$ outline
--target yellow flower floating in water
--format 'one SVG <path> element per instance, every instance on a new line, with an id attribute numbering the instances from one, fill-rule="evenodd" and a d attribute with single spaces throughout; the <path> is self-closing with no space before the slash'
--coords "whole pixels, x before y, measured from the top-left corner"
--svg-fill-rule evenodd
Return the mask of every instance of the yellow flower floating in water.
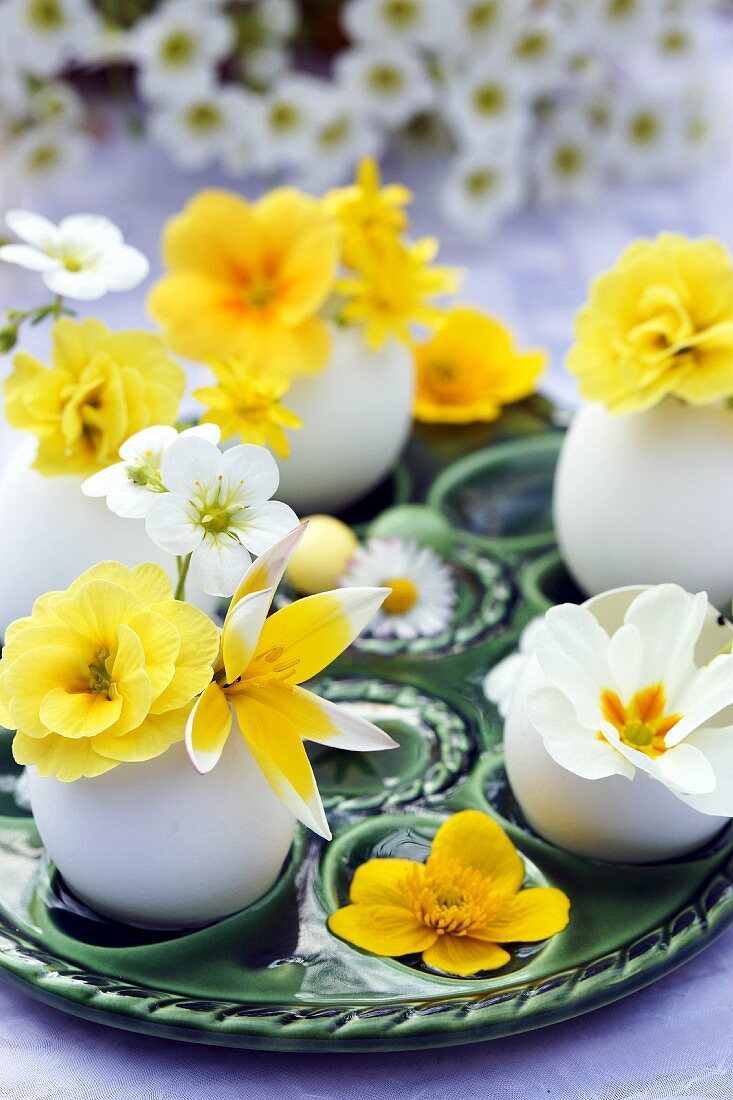
<path id="1" fill-rule="evenodd" d="M 328 924 L 334 934 L 356 946 L 379 956 L 394 957 L 418 953 L 429 967 L 463 977 L 504 966 L 511 956 L 500 944 L 542 941 L 567 927 L 570 902 L 560 889 L 540 887 L 522 889 L 526 871 L 519 853 L 499 825 L 486 814 L 468 809 L 456 814 L 438 829 L 426 864 L 395 858 L 376 858 L 358 867 L 351 884 L 350 904 L 331 914 Z"/>
<path id="2" fill-rule="evenodd" d="M 577 315 L 575 329 L 576 342 L 567 359 L 568 368 L 577 375 L 582 396 L 606 404 L 613 413 L 628 413 L 648 408 L 669 394 L 695 404 L 712 403 L 733 394 L 733 268 L 730 255 L 720 243 L 708 239 L 692 240 L 681 235 L 665 233 L 653 240 L 640 240 L 629 246 L 613 269 L 600 275 L 593 283 L 589 301 Z"/>
<path id="3" fill-rule="evenodd" d="M 142 331 L 112 332 L 94 318 L 79 323 L 63 318 L 52 327 L 52 367 L 47 367 L 27 353 L 19 352 L 14 359 L 14 370 L 4 384 L 6 418 L 14 428 L 34 434 L 40 441 L 34 467 L 46 475 L 78 474 L 89 475 L 114 462 L 125 439 L 152 424 L 174 424 L 186 383 L 183 369 L 168 356 L 161 338 Z"/>
<path id="4" fill-rule="evenodd" d="M 15 621 L 8 629 L 0 666 L 0 722 L 17 731 L 12 746 L 17 763 L 36 765 L 40 774 L 68 781 L 106 773 L 122 762 L 148 760 L 165 752 L 171 744 L 182 740 L 191 702 L 210 680 L 219 642 L 218 630 L 201 610 L 173 599 L 172 583 L 162 567 L 149 563 L 129 569 L 118 563 L 104 562 L 88 570 L 65 591 L 48 593 L 37 600 L 29 617 Z"/>
<path id="5" fill-rule="evenodd" d="M 502 324 L 474 308 L 458 307 L 446 312 L 444 323 L 427 342 L 415 346 L 416 380 L 415 416 L 418 420 L 439 423 L 463 423 L 494 420 L 499 416 L 502 406 L 531 395 L 546 364 L 546 355 L 539 351 L 520 352 L 515 346 L 510 333 Z"/>
<path id="6" fill-rule="evenodd" d="M 168 221 L 163 238 L 163 253 L 168 272 L 154 287 L 149 298 L 149 308 L 175 352 L 204 362 L 213 357 L 246 359 L 265 369 L 288 374 L 318 371 L 326 362 L 330 346 L 327 329 L 316 315 L 333 289 L 339 250 L 339 232 L 335 219 L 325 212 L 322 203 L 292 188 L 274 189 L 253 205 L 232 192 L 211 190 L 198 193 L 183 211 Z"/>
<path id="7" fill-rule="evenodd" d="M 412 199 L 411 191 L 398 183 L 382 186 L 378 166 L 372 158 L 364 158 L 359 164 L 355 184 L 329 192 L 324 198 L 325 208 L 336 216 L 342 231 L 342 255 L 345 266 L 357 266 L 359 255 L 365 248 L 374 251 L 385 245 L 391 244 L 402 235 L 409 225 L 404 208 Z"/>
<path id="8" fill-rule="evenodd" d="M 290 381 L 283 376 L 259 371 L 253 366 L 242 361 L 213 360 L 209 365 L 219 383 L 194 390 L 193 396 L 208 407 L 200 422 L 219 425 L 224 442 L 237 434 L 243 443 L 252 443 L 264 446 L 269 445 L 280 456 L 286 458 L 290 452 L 290 444 L 283 428 L 299 429 L 304 426 L 299 417 L 279 403 L 290 387 Z"/>
<path id="9" fill-rule="evenodd" d="M 302 743 L 304 739 L 343 749 L 378 750 L 396 747 L 394 741 L 379 728 L 302 688 L 301 684 L 320 673 L 354 640 L 390 592 L 382 588 L 351 588 L 322 593 L 299 600 L 268 616 L 275 589 L 306 528 L 303 524 L 260 557 L 247 572 L 232 599 L 223 628 L 220 654 L 217 660 L 214 677 L 192 710 L 186 732 L 186 745 L 195 768 L 205 774 L 217 764 L 233 725 L 233 710 L 240 729 L 260 769 L 276 793 L 298 819 L 328 840 L 330 833 L 313 773 Z"/>
<path id="10" fill-rule="evenodd" d="M 412 243 L 404 243 L 397 239 L 375 250 L 362 245 L 354 249 L 353 268 L 336 283 L 336 292 L 345 299 L 339 318 L 347 324 L 360 324 L 364 326 L 366 343 L 371 350 L 379 350 L 391 336 L 410 343 L 412 325 L 438 326 L 444 313 L 432 299 L 456 292 L 459 284 L 458 270 L 431 264 L 438 251 L 438 242 L 431 238 L 424 238 Z"/>

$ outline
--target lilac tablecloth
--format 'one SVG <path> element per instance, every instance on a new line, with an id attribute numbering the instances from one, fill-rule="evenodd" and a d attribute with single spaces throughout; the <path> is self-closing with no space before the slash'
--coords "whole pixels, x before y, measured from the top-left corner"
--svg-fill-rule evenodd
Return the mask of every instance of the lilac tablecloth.
<path id="1" fill-rule="evenodd" d="M 312 1056 L 238 1053 L 145 1038 L 75 1020 L 43 1006 L 16 990 L 0 985 L 0 1100 L 259 1100 L 266 1097 L 336 1100 L 431 1100 L 472 1097 L 496 1100 L 725 1100 L 733 1096 L 733 935 L 728 934 L 707 952 L 675 974 L 622 1003 L 541 1032 L 462 1049 L 372 1056 Z M 511 322 L 524 343 L 548 346 L 555 356 L 546 389 L 563 400 L 572 401 L 572 385 L 561 373 L 561 356 L 570 339 L 572 314 L 581 302 L 591 275 L 611 262 L 630 239 L 668 229 L 716 235 L 733 247 L 733 170 L 728 166 L 690 184 L 616 196 L 590 212 L 526 216 L 518 219 L 494 242 L 480 246 L 445 238 L 444 258 L 469 268 L 466 297 Z M 122 226 L 129 240 L 153 255 L 160 224 L 202 181 L 173 176 L 159 161 L 137 149 L 116 145 L 102 153 L 94 173 L 45 211 L 52 216 L 85 210 L 108 214 Z M 139 292 L 104 299 L 104 318 L 110 326 L 141 326 L 144 287 Z M 35 276 L 0 270 L 0 302 L 28 303 L 39 289 Z M 423 199 L 431 190 L 423 167 L 417 205 L 419 229 L 431 228 Z M 12 445 L 11 433 L 0 427 L 0 455 Z M 47 334 L 37 329 L 33 345 L 45 354 Z"/>

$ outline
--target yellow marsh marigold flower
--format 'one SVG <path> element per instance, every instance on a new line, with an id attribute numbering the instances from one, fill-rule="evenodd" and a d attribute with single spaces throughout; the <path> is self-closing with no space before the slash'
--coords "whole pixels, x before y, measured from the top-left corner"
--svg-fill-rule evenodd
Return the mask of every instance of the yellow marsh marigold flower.
<path id="1" fill-rule="evenodd" d="M 575 327 L 576 342 L 567 359 L 568 368 L 577 375 L 582 396 L 606 404 L 613 413 L 628 413 L 650 407 L 669 394 L 695 404 L 709 403 L 733 395 L 733 268 L 730 255 L 720 243 L 709 239 L 692 240 L 681 235 L 665 233 L 652 240 L 638 240 L 625 251 L 614 268 L 600 275 L 591 286 L 590 300 L 577 315 Z"/>
<path id="2" fill-rule="evenodd" d="M 407 229 L 408 221 L 404 208 L 412 199 L 411 192 L 402 185 L 392 184 L 382 187 L 378 166 L 372 158 L 364 158 L 359 164 L 355 184 L 329 192 L 324 199 L 325 208 L 337 218 L 342 231 L 342 252 L 344 264 L 348 267 L 357 264 L 359 252 L 366 248 L 374 250 L 391 243 Z"/>
<path id="3" fill-rule="evenodd" d="M 12 745 L 16 761 L 37 766 L 39 773 L 66 781 L 99 775 L 126 761 L 143 761 L 158 756 L 183 737 L 192 700 L 210 681 L 219 643 L 218 630 L 203 612 L 188 604 L 173 599 L 172 583 L 162 567 L 149 563 L 129 569 L 117 562 L 104 562 L 88 570 L 65 591 L 48 593 L 37 600 L 30 616 L 16 621 L 8 628 L 0 666 L 0 722 L 17 732 Z"/>
<path id="4" fill-rule="evenodd" d="M 431 265 L 438 249 L 437 240 L 424 238 L 413 243 L 405 244 L 397 240 L 377 251 L 362 246 L 355 250 L 354 270 L 337 282 L 336 291 L 345 299 L 339 316 L 344 323 L 364 325 L 367 345 L 372 350 L 379 350 L 391 336 L 408 343 L 411 338 L 411 326 L 420 324 L 431 328 L 440 323 L 443 313 L 432 301 L 437 297 L 455 292 L 458 288 L 459 274 L 455 269 Z"/>
<path id="5" fill-rule="evenodd" d="M 335 220 L 323 210 L 322 203 L 292 188 L 274 189 L 253 205 L 232 192 L 209 190 L 198 193 L 182 212 L 168 221 L 163 236 L 163 256 L 169 272 L 153 287 L 148 301 L 151 314 L 162 327 L 170 346 L 179 353 L 202 362 L 215 358 L 249 359 L 276 372 L 314 372 L 324 366 L 331 348 L 327 329 L 316 315 L 333 289 L 339 250 L 339 232 Z"/>
<path id="6" fill-rule="evenodd" d="M 34 467 L 46 475 L 77 474 L 89 475 L 115 461 L 120 447 L 129 436 L 153 424 L 171 425 L 176 421 L 186 382 L 182 368 L 168 356 L 161 338 L 142 331 L 112 332 L 94 318 L 79 322 L 62 318 L 52 328 L 52 364 L 49 368 L 22 350 L 14 357 L 14 370 L 4 384 L 6 418 L 14 428 L 32 433 L 40 440 Z"/>
<path id="7" fill-rule="evenodd" d="M 511 956 L 500 944 L 541 941 L 561 931 L 568 924 L 569 900 L 559 889 L 539 887 L 522 889 L 525 873 L 524 862 L 506 834 L 490 816 L 471 809 L 455 814 L 437 832 L 426 864 L 403 859 L 375 858 L 357 868 L 350 887 L 350 904 L 331 914 L 328 924 L 333 933 L 361 949 L 390 958 L 421 952 L 424 964 L 447 973 L 462 976 L 503 967 Z"/>
<path id="8" fill-rule="evenodd" d="M 290 444 L 283 428 L 298 429 L 303 427 L 302 421 L 292 412 L 281 405 L 280 400 L 290 388 L 290 381 L 283 376 L 259 372 L 253 365 L 240 361 L 213 360 L 209 364 L 218 381 L 218 385 L 202 387 L 193 392 L 193 396 L 209 408 L 201 418 L 201 423 L 211 423 L 219 426 L 224 442 L 237 434 L 242 442 L 270 446 L 278 456 L 286 458 L 290 452 Z"/>
<path id="9" fill-rule="evenodd" d="M 520 352 L 515 346 L 511 334 L 501 323 L 476 309 L 458 306 L 446 313 L 444 323 L 428 341 L 415 347 L 416 379 L 415 416 L 418 420 L 437 423 L 463 423 L 494 420 L 499 416 L 502 406 L 531 395 L 546 364 L 546 355 L 539 351 Z"/>

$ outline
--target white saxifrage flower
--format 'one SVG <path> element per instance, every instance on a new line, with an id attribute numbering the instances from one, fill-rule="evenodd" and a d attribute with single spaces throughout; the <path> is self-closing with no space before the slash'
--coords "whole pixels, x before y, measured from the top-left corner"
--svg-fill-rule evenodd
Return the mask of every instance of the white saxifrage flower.
<path id="1" fill-rule="evenodd" d="M 242 139 L 244 131 L 248 124 L 251 96 L 242 89 L 228 86 L 218 87 L 213 85 L 182 100 L 164 105 L 153 112 L 150 123 L 152 136 L 169 154 L 174 162 L 183 169 L 192 170 L 204 167 L 218 160 L 227 160 L 232 151 Z"/>
<path id="2" fill-rule="evenodd" d="M 4 0 L 1 13 L 2 36 L 6 38 L 18 69 L 39 77 L 48 76 L 59 71 L 95 37 L 98 27 L 98 18 L 87 0 Z"/>
<path id="3" fill-rule="evenodd" d="M 58 226 L 38 214 L 20 210 L 10 210 L 6 215 L 7 226 L 26 243 L 0 246 L 0 260 L 41 272 L 45 284 L 55 294 L 81 300 L 96 300 L 108 292 L 129 290 L 138 285 L 148 274 L 148 261 L 140 251 L 124 243 L 121 231 L 107 218 L 90 214 L 75 215 L 62 219 Z"/>
<path id="4" fill-rule="evenodd" d="M 273 168 L 303 165 L 308 161 L 312 151 L 311 140 L 314 123 L 326 95 L 334 101 L 334 89 L 330 82 L 309 76 L 287 75 L 268 93 L 263 97 L 261 121 L 262 131 L 262 146 L 260 159 L 264 167 Z"/>
<path id="5" fill-rule="evenodd" d="M 385 40 L 391 43 L 404 43 L 427 47 L 440 45 L 445 13 L 439 0 L 352 0 L 343 8 L 342 19 L 344 28 L 353 42 L 381 45 Z"/>
<path id="6" fill-rule="evenodd" d="M 298 31 L 300 24 L 300 16 L 298 8 L 294 0 L 259 0 L 257 15 L 259 24 L 268 35 L 276 39 L 287 39 L 291 37 Z"/>
<path id="7" fill-rule="evenodd" d="M 353 101 L 361 103 L 365 112 L 390 127 L 399 127 L 421 112 L 430 108 L 434 100 L 434 92 L 424 67 L 419 57 L 405 48 L 385 46 L 377 47 L 357 47 L 343 52 L 336 60 L 336 75 L 339 83 Z"/>
<path id="8" fill-rule="evenodd" d="M 483 55 L 495 46 L 498 38 L 530 11 L 531 0 L 452 0 L 450 21 L 443 20 L 441 43 L 441 50 L 459 56 Z"/>
<path id="9" fill-rule="evenodd" d="M 68 83 L 61 81 L 49 81 L 32 90 L 28 103 L 28 111 L 37 124 L 61 127 L 77 127 L 84 119 L 84 105 L 80 96 Z"/>
<path id="10" fill-rule="evenodd" d="M 456 599 L 456 592 L 450 568 L 431 548 L 397 538 L 383 539 L 373 538 L 357 550 L 340 582 L 343 587 L 386 587 L 392 590 L 370 623 L 366 632 L 377 637 L 410 639 L 438 634 L 448 626 Z"/>
<path id="11" fill-rule="evenodd" d="M 269 451 L 256 445 L 240 444 L 222 453 L 210 440 L 190 437 L 177 439 L 166 451 L 161 461 L 161 478 L 168 492 L 154 495 L 146 513 L 146 530 L 153 542 L 163 550 L 177 556 L 191 555 L 190 575 L 202 589 L 211 595 L 230 596 L 250 563 L 252 554 L 258 556 L 298 525 L 297 516 L 287 505 L 270 499 L 279 485 L 279 468 Z"/>
<path id="12" fill-rule="evenodd" d="M 640 181 L 678 174 L 683 149 L 682 136 L 678 123 L 680 106 L 675 97 L 644 91 L 628 91 L 615 99 L 613 116 L 608 133 L 608 155 L 614 168 L 622 178 Z"/>
<path id="13" fill-rule="evenodd" d="M 234 41 L 232 25 L 223 13 L 198 0 L 169 0 L 139 21 L 131 33 L 129 43 L 129 55 L 139 65 L 139 80 L 142 94 L 151 99 L 187 98 L 208 88 L 216 64 L 231 51 Z"/>
<path id="14" fill-rule="evenodd" d="M 587 203 L 597 198 L 603 182 L 601 159 L 598 154 L 598 139 L 593 137 L 584 115 L 576 111 L 569 110 L 556 119 L 551 119 L 533 147 L 532 158 L 533 174 L 537 200 L 542 204 Z"/>
<path id="15" fill-rule="evenodd" d="M 332 85 L 325 85 L 318 96 L 314 97 L 308 136 L 310 145 L 309 152 L 298 176 L 298 183 L 304 190 L 317 193 L 343 181 L 353 170 L 354 165 L 365 156 L 378 158 L 384 147 L 384 137 L 365 116 L 358 104 L 351 102 L 348 95 L 339 93 Z"/>
<path id="16" fill-rule="evenodd" d="M 699 668 L 695 654 L 709 608 L 706 594 L 690 595 L 676 585 L 662 585 L 644 590 L 632 600 L 621 626 L 610 636 L 587 607 L 564 605 L 549 610 L 536 640 L 536 655 L 545 683 L 527 696 L 527 713 L 554 762 L 589 781 L 615 775 L 633 778 L 637 769 L 664 784 L 678 798 L 705 814 L 731 816 L 733 805 L 733 712 L 725 710 L 733 704 L 733 655 L 726 652 Z"/>
<path id="17" fill-rule="evenodd" d="M 86 163 L 91 150 L 91 139 L 81 132 L 48 124 L 28 129 L 8 142 L 3 154 L 3 180 L 20 185 L 41 186 L 76 176 Z"/>
<path id="18" fill-rule="evenodd" d="M 480 60 L 453 78 L 448 85 L 446 102 L 448 118 L 463 145 L 486 149 L 487 143 L 498 140 L 508 143 L 515 143 L 525 137 L 532 123 L 531 103 L 524 86 L 513 77 L 507 67 L 503 72 Z"/>
<path id="19" fill-rule="evenodd" d="M 122 518 L 145 518 L 150 504 L 155 494 L 167 491 L 162 479 L 161 468 L 163 457 L 168 448 L 179 439 L 191 437 L 200 437 L 216 445 L 220 440 L 220 430 L 216 425 L 196 425 L 179 433 L 174 427 L 163 425 L 153 426 L 143 429 L 127 439 L 119 451 L 121 461 L 113 464 L 88 477 L 81 485 L 83 494 L 88 497 L 106 497 L 107 508 Z"/>
<path id="20" fill-rule="evenodd" d="M 507 215 L 518 209 L 524 199 L 524 181 L 515 151 L 510 146 L 493 153 L 468 153 L 453 160 L 439 195 L 440 206 L 447 220 L 458 229 L 468 234 L 492 232 Z"/>

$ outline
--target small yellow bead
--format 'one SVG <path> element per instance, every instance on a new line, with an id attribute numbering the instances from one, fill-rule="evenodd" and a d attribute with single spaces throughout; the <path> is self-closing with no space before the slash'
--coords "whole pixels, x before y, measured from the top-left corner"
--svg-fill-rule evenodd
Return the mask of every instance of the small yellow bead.
<path id="1" fill-rule="evenodd" d="M 310 595 L 336 588 L 349 561 L 358 547 L 358 541 L 352 530 L 340 520 L 328 515 L 315 515 L 308 518 L 308 527 L 287 568 L 286 575 L 291 584 L 300 594 Z"/>

